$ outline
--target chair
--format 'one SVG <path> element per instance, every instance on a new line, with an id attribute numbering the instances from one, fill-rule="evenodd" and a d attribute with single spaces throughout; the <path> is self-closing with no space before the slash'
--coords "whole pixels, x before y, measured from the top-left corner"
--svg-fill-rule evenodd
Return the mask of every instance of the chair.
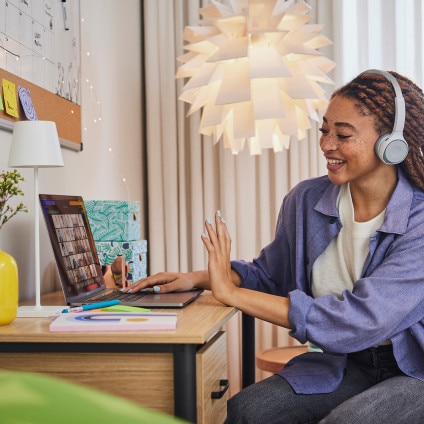
<path id="1" fill-rule="evenodd" d="M 308 345 L 301 345 L 303 346 L 285 347 L 278 347 L 264 350 L 256 354 L 256 367 L 262 370 L 267 372 L 276 373 L 283 369 L 289 360 L 299 355 L 308 351 Z"/>

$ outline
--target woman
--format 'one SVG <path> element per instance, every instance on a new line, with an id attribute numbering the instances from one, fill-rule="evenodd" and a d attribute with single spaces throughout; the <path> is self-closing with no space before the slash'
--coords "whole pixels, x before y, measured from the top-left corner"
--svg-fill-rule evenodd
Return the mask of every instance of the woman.
<path id="1" fill-rule="evenodd" d="M 274 239 L 253 262 L 230 261 L 230 236 L 219 212 L 215 217 L 215 229 L 207 219 L 202 239 L 209 253 L 208 270 L 189 273 L 160 273 L 132 285 L 131 291 L 153 286 L 156 291 L 163 292 L 201 287 L 211 289 L 216 299 L 253 316 L 290 329 L 292 336 L 302 343 L 309 341 L 321 348 L 324 353 L 312 352 L 296 357 L 278 374 L 247 387 L 229 400 L 227 423 L 242 423 L 423 423 L 424 419 L 424 269 L 422 262 L 424 247 L 424 164 L 421 145 L 424 140 L 424 98 L 422 90 L 404 76 L 391 72 L 396 79 L 392 84 L 390 75 L 380 71 L 366 71 L 334 93 L 324 116 L 321 131 L 320 146 L 327 161 L 328 176 L 303 181 L 285 197 L 280 212 Z M 395 153 L 400 162 L 387 160 L 384 154 L 376 155 L 376 141 L 397 127 L 402 119 L 403 105 L 397 94 L 404 97 L 406 113 L 403 135 L 408 144 L 400 137 L 407 150 Z"/>

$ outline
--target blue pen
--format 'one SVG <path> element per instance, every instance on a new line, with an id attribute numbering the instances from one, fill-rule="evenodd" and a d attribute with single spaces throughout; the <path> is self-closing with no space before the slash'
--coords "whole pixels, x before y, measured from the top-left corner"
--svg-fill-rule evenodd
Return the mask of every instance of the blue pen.
<path id="1" fill-rule="evenodd" d="M 116 305 L 120 303 L 120 300 L 112 300 L 108 301 L 91 304 L 83 305 L 79 307 L 71 308 L 62 310 L 62 313 L 75 313 L 82 312 L 95 309 L 104 308 L 110 306 Z"/>

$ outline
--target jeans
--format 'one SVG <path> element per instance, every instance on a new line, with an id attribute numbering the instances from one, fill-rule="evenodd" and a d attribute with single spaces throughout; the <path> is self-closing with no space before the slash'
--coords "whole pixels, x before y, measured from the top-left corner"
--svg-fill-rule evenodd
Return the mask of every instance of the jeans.
<path id="1" fill-rule="evenodd" d="M 284 378 L 275 375 L 248 387 L 229 399 L 227 406 L 227 424 L 260 423 L 272 424 L 276 423 L 293 424 L 297 423 L 310 424 L 374 424 L 378 423 L 393 424 L 424 424 L 424 382 L 405 375 L 400 371 L 394 358 L 391 345 L 368 349 L 348 355 L 347 365 L 345 375 L 339 387 L 333 393 L 308 395 L 296 394 Z"/>

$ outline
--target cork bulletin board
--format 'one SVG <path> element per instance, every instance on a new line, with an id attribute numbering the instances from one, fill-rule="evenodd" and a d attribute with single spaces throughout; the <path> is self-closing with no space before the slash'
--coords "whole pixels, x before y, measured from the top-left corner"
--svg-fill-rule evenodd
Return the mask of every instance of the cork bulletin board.
<path id="1" fill-rule="evenodd" d="M 80 0 L 0 0 L 0 128 L 12 131 L 16 121 L 30 119 L 55 121 L 57 128 L 61 146 L 77 151 L 82 150 L 80 91 Z"/>
<path id="2" fill-rule="evenodd" d="M 74 103 L 10 73 L 0 68 L 0 80 L 5 79 L 15 84 L 16 92 L 16 96 L 18 99 L 18 87 L 21 86 L 29 90 L 31 99 L 39 120 L 54 121 L 56 124 L 61 145 L 74 150 L 82 151 L 81 126 L 81 107 Z M 13 130 L 13 124 L 18 120 L 25 120 L 26 118 L 22 107 L 19 102 L 19 118 L 8 115 L 5 110 L 0 110 L 0 126 L 3 128 Z"/>

